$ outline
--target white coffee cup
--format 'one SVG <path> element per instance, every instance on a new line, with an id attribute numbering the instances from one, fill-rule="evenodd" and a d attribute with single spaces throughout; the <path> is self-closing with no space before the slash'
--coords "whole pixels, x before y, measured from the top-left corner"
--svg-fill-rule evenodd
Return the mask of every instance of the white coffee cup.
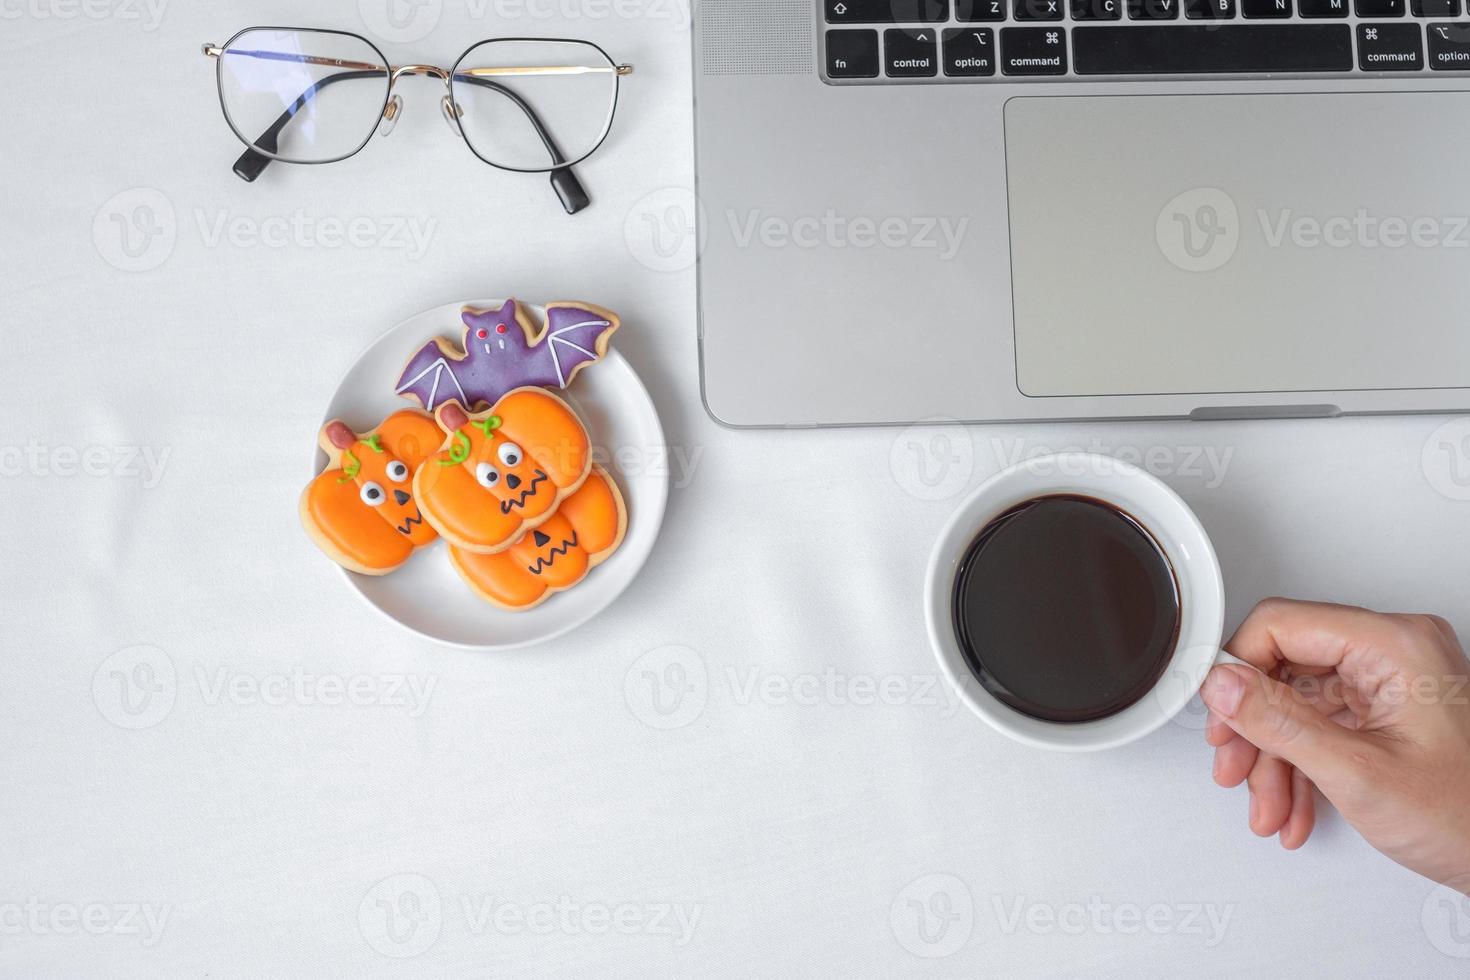
<path id="1" fill-rule="evenodd" d="M 1110 457 L 1083 453 L 1064 453 L 1025 460 L 989 478 L 962 503 L 940 533 L 929 562 L 924 598 L 928 632 L 941 667 L 967 706 L 998 731 L 1030 746 L 1065 751 L 1093 751 L 1121 746 L 1141 738 L 1163 726 L 1189 703 L 1216 662 L 1240 662 L 1220 649 L 1224 610 L 1222 576 L 1214 548 L 1198 518 L 1177 494 L 1163 482 L 1131 464 Z M 1178 586 L 1181 613 L 1179 636 L 1171 661 L 1151 693 L 1117 714 L 1091 721 L 1074 723 L 1050 722 L 1024 714 L 997 699 L 980 685 L 961 651 L 953 623 L 953 591 L 960 562 L 981 530 L 1008 510 L 1034 498 L 1068 494 L 1095 498 L 1122 510 L 1147 529 L 1172 566 Z"/>

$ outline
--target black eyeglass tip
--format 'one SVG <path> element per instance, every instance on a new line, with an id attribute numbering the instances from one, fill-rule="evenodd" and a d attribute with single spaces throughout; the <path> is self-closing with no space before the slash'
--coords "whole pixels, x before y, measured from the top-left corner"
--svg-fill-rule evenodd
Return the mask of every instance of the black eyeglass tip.
<path id="1" fill-rule="evenodd" d="M 590 205 L 590 199 L 582 185 L 570 168 L 563 168 L 550 172 L 550 182 L 568 215 L 576 214 Z"/>
<path id="2" fill-rule="evenodd" d="M 233 166 L 233 172 L 245 182 L 254 182 L 270 162 L 271 158 L 259 153 L 253 149 L 247 149 L 235 162 Z"/>

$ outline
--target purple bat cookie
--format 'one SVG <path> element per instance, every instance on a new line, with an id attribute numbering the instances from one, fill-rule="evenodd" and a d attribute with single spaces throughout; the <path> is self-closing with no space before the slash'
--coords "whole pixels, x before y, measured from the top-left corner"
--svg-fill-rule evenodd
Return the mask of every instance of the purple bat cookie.
<path id="1" fill-rule="evenodd" d="M 567 302 L 547 304 L 545 329 L 541 329 L 514 298 L 497 310 L 481 311 L 465 308 L 461 314 L 466 327 L 461 348 L 442 336 L 423 346 L 409 361 L 397 383 L 396 393 L 417 400 L 430 412 L 444 401 L 457 400 L 470 410 L 493 403 L 510 390 L 525 386 L 565 388 L 580 369 L 604 356 L 611 336 L 621 323 L 615 314 L 591 305 Z"/>

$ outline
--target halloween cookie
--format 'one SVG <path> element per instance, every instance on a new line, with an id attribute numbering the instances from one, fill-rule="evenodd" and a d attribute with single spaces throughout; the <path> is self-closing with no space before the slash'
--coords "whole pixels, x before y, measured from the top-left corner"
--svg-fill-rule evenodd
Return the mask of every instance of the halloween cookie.
<path id="1" fill-rule="evenodd" d="M 484 600 L 513 612 L 533 608 L 553 594 L 571 588 L 619 547 L 626 531 L 627 517 L 622 495 L 606 470 L 595 464 L 581 487 L 562 502 L 556 513 L 499 554 L 477 554 L 450 547 L 450 561 L 471 589 Z"/>
<path id="2" fill-rule="evenodd" d="M 619 320 L 614 313 L 589 304 L 557 301 L 546 306 L 546 324 L 540 325 L 522 305 L 512 298 L 497 310 L 478 311 L 466 306 L 461 314 L 465 327 L 460 344 L 440 336 L 420 349 L 410 359 L 395 388 L 400 395 L 417 400 L 431 412 L 452 398 L 472 410 L 495 402 L 512 389 L 528 386 L 565 388 L 580 369 L 604 356 Z"/>
<path id="3" fill-rule="evenodd" d="M 465 551 L 490 554 L 504 549 L 552 515 L 563 500 L 582 486 L 591 465 L 590 442 L 582 422 L 565 402 L 543 389 L 525 386 L 503 396 L 487 411 L 470 415 L 458 402 L 443 402 L 435 414 L 439 426 L 448 437 L 442 448 L 420 467 L 414 481 L 415 495 L 426 519 L 448 542 Z"/>
<path id="4" fill-rule="evenodd" d="M 320 442 L 332 463 L 302 493 L 299 509 L 303 524 L 317 545 L 337 563 L 353 571 L 371 575 L 387 574 L 404 564 L 416 550 L 438 538 L 433 527 L 425 523 L 412 491 L 415 472 L 444 439 L 433 419 L 417 410 L 402 410 L 391 415 L 372 431 L 356 433 L 342 421 L 329 421 L 320 432 Z"/>

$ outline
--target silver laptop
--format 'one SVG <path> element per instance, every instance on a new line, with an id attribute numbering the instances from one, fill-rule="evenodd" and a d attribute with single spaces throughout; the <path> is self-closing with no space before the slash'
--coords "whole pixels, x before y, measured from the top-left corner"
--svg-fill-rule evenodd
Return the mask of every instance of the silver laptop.
<path id="1" fill-rule="evenodd" d="M 1459 411 L 1470 408 L 1470 19 L 1460 0 L 696 0 L 693 30 L 697 182 L 704 242 L 699 265 L 703 391 L 712 416 L 734 426 L 874 424 L 942 418 L 979 421 L 1162 417 L 1218 418 Z"/>

